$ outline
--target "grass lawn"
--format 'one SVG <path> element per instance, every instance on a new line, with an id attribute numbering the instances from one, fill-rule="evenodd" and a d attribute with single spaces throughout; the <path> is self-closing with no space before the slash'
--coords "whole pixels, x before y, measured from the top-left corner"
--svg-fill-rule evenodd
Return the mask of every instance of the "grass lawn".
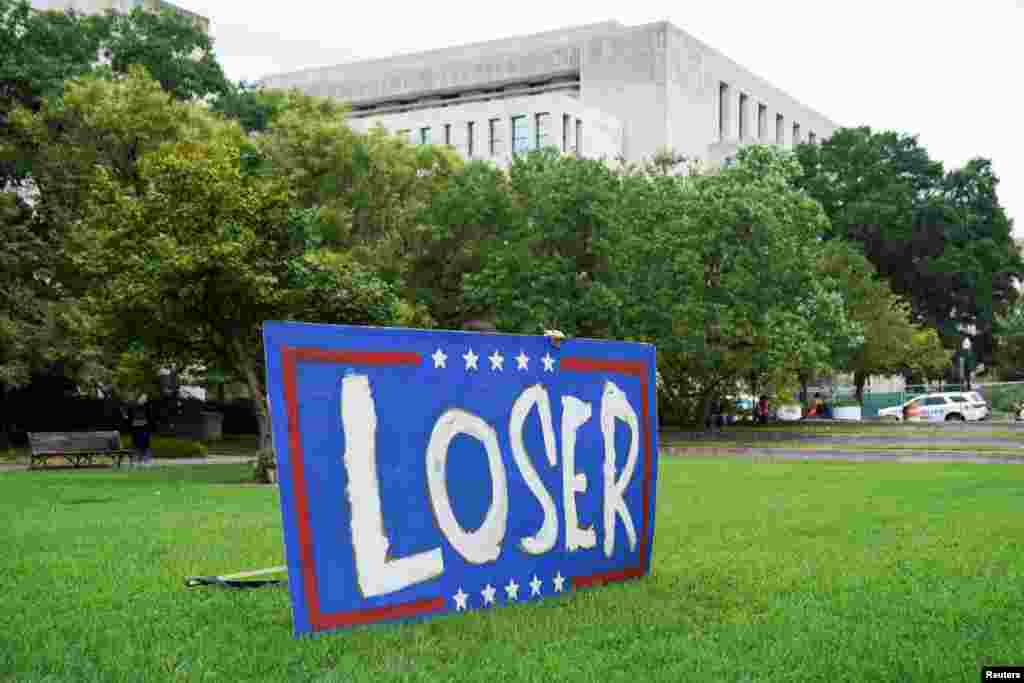
<path id="1" fill-rule="evenodd" d="M 852 453 L 893 452 L 912 454 L 925 454 L 934 452 L 947 453 L 962 453 L 968 455 L 995 455 L 1024 458 L 1024 449 L 1014 444 L 997 445 L 948 442 L 922 443 L 863 444 L 847 442 L 834 442 L 824 441 L 820 443 L 801 441 L 766 441 L 736 440 L 722 439 L 711 443 L 703 442 L 671 442 L 662 446 L 674 452 L 713 452 L 725 449 L 754 449 L 758 451 L 847 451 Z"/>
<path id="2" fill-rule="evenodd" d="M 537 603 L 407 625 L 374 627 L 293 641 L 287 591 L 273 588 L 244 592 L 183 588 L 184 576 L 272 566 L 284 561 L 276 489 L 239 484 L 250 468 L 230 465 L 189 466 L 126 472 L 103 470 L 0 473 L 0 573 L 4 591 L 0 622 L 0 681 L 250 681 L 510 680 L 665 681 L 976 681 L 983 663 L 1024 663 L 1024 468 L 992 465 L 785 463 L 664 458 L 661 464 L 653 575 L 646 579 Z"/>
<path id="3" fill-rule="evenodd" d="M 885 436 L 969 436 L 1014 439 L 1024 442 L 1024 430 L 1007 423 L 986 421 L 981 423 L 933 423 L 882 421 L 868 421 L 841 423 L 817 423 L 812 422 L 778 422 L 763 426 L 744 423 L 727 426 L 724 432 L 754 436 L 761 432 L 783 433 L 790 432 L 798 434 L 878 437 Z"/>

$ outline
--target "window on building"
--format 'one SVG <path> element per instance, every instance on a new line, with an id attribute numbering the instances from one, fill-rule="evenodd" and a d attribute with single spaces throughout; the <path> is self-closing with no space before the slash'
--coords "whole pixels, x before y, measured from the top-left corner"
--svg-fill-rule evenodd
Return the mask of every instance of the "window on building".
<path id="1" fill-rule="evenodd" d="M 529 138 L 527 122 L 527 117 L 523 115 L 511 117 L 512 139 L 512 150 L 513 154 L 520 154 L 529 151 Z"/>
<path id="2" fill-rule="evenodd" d="M 489 150 L 490 156 L 498 156 L 501 151 L 502 142 L 501 129 L 501 119 L 497 118 L 489 119 Z"/>
<path id="3" fill-rule="evenodd" d="M 812 131 L 811 130 L 808 134 L 808 142 L 813 145 L 817 143 L 817 138 L 816 134 Z"/>
<path id="4" fill-rule="evenodd" d="M 474 154 L 474 122 L 471 121 L 467 123 L 467 158 L 472 158 Z"/>
<path id="5" fill-rule="evenodd" d="M 745 93 L 740 93 L 739 98 L 738 134 L 739 139 L 742 140 L 746 138 L 749 134 L 748 117 L 748 97 Z"/>
<path id="6" fill-rule="evenodd" d="M 572 128 L 572 120 L 570 115 L 564 114 L 562 118 L 563 127 L 562 132 L 562 152 L 568 152 L 571 150 L 570 139 Z"/>
<path id="7" fill-rule="evenodd" d="M 583 122 L 579 119 L 575 119 L 575 142 L 574 151 L 579 156 L 583 156 Z"/>
<path id="8" fill-rule="evenodd" d="M 548 113 L 537 113 L 535 116 L 534 126 L 535 136 L 535 149 L 542 149 L 551 144 L 550 125 L 551 115 Z"/>
<path id="9" fill-rule="evenodd" d="M 784 116 L 781 114 L 776 114 L 776 144 L 781 145 L 784 143 L 784 132 L 785 128 L 784 121 Z"/>
<path id="10" fill-rule="evenodd" d="M 724 139 L 728 135 L 729 119 L 729 94 L 730 90 L 728 84 L 721 82 L 719 89 L 718 116 L 719 116 L 718 125 L 718 136 L 720 140 Z"/>
<path id="11" fill-rule="evenodd" d="M 767 138 L 767 107 L 763 104 L 758 104 L 757 127 L 757 134 L 758 140 L 764 142 Z"/>
<path id="12" fill-rule="evenodd" d="M 444 124 L 444 144 L 450 147 L 452 146 L 451 137 L 451 124 Z"/>
<path id="13" fill-rule="evenodd" d="M 792 145 L 796 145 L 802 143 L 801 136 L 801 129 L 799 123 L 794 123 L 792 129 Z"/>
<path id="14" fill-rule="evenodd" d="M 419 129 L 419 144 L 431 144 L 431 127 L 425 127 Z"/>

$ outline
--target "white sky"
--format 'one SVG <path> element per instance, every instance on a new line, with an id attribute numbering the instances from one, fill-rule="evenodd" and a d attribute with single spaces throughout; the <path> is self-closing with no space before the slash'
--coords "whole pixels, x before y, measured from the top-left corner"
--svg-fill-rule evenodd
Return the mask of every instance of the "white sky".
<path id="1" fill-rule="evenodd" d="M 266 3 L 238 0 L 173 0 L 176 4 L 209 17 L 219 56 L 231 80 L 254 80 L 269 74 L 520 35 L 609 20 L 631 25 L 666 19 L 843 126 L 865 125 L 915 134 L 933 157 L 953 169 L 975 156 L 991 158 L 1000 181 L 999 194 L 1020 235 L 1024 235 L 1024 27 L 1024 0 L 858 0 L 842 2 L 805 0 L 670 2 L 660 0 L 543 2 L 524 0 L 506 3 L 460 0 L 436 2 L 319 2 L 312 0 Z"/>

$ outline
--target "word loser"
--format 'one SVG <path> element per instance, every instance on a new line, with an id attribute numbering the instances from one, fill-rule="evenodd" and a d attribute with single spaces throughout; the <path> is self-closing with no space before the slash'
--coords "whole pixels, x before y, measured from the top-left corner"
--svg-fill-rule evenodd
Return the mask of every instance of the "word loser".
<path id="1" fill-rule="evenodd" d="M 469 563 L 479 566 L 499 559 L 508 528 L 509 506 L 507 475 L 495 428 L 470 411 L 453 407 L 440 416 L 434 425 L 424 454 L 430 504 L 446 542 Z M 351 531 L 359 588 L 366 598 L 392 593 L 443 575 L 444 563 L 441 547 L 400 558 L 389 559 L 390 544 L 384 529 L 376 455 L 377 414 L 371 385 L 367 375 L 350 374 L 341 381 L 341 416 L 346 445 L 343 457 L 349 480 L 347 493 L 351 508 Z M 640 430 L 638 415 L 622 390 L 613 381 L 606 381 L 598 414 L 604 445 L 603 488 L 604 555 L 610 559 L 615 551 L 615 520 L 621 519 L 632 552 L 638 541 L 635 523 L 623 497 L 632 480 L 639 456 Z M 524 426 L 531 411 L 536 410 L 540 418 L 546 466 L 558 468 L 558 455 L 549 392 L 538 383 L 525 389 L 513 403 L 507 428 L 515 467 L 543 511 L 543 522 L 535 534 L 518 539 L 517 548 L 531 555 L 542 555 L 554 549 L 559 535 L 559 519 L 552 495 L 543 482 L 524 445 Z M 480 442 L 487 459 L 491 483 L 491 501 L 482 524 L 476 530 L 465 530 L 456 517 L 446 481 L 449 447 L 457 435 L 467 435 Z M 563 396 L 560 431 L 563 516 L 565 528 L 565 551 L 587 550 L 597 546 L 597 530 L 579 527 L 575 497 L 587 493 L 589 481 L 575 466 L 577 433 L 592 417 L 594 406 L 573 396 Z M 621 472 L 616 472 L 615 428 L 617 419 L 628 425 L 630 440 L 626 463 Z"/>

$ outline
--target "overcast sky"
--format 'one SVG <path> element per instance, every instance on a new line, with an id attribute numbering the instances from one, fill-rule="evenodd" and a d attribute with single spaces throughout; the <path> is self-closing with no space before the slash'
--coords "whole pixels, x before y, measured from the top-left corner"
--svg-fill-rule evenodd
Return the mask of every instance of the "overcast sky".
<path id="1" fill-rule="evenodd" d="M 843 126 L 865 125 L 916 134 L 933 157 L 953 169 L 975 156 L 991 158 L 1000 181 L 1000 199 L 1016 223 L 1016 235 L 1024 233 L 1024 0 L 861 0 L 842 2 L 793 0 L 714 2 L 639 0 L 632 2 L 598 0 L 562 2 L 527 0 L 495 4 L 477 1 L 352 3 L 306 0 L 266 3 L 238 0 L 173 0 L 176 4 L 209 17 L 219 56 L 230 78 L 254 80 L 269 74 L 520 35 L 609 20 L 633 25 L 666 19 Z"/>

